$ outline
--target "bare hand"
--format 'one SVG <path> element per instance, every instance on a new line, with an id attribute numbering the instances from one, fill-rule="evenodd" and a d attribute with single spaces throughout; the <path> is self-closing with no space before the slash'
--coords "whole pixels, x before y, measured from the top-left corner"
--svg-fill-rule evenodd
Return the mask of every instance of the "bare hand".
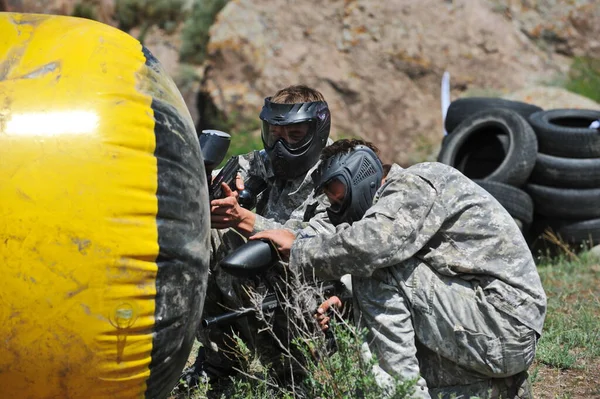
<path id="1" fill-rule="evenodd" d="M 266 230 L 258 233 L 250 237 L 250 239 L 267 239 L 273 242 L 280 255 L 284 261 L 289 260 L 290 252 L 292 246 L 294 242 L 296 237 L 294 233 L 288 230 L 284 229 L 275 229 L 273 230 Z"/>
<path id="2" fill-rule="evenodd" d="M 211 227 L 216 229 L 235 228 L 248 217 L 248 211 L 240 206 L 237 199 L 239 195 L 238 191 L 233 191 L 226 183 L 222 183 L 222 187 L 225 197 L 211 201 Z M 244 186 L 241 176 L 238 174 L 236 178 L 236 186 L 238 190 L 243 190 Z"/>
<path id="3" fill-rule="evenodd" d="M 336 296 L 332 296 L 322 303 L 317 310 L 317 312 L 314 316 L 319 324 L 323 333 L 329 329 L 329 323 L 331 319 L 328 315 L 329 311 L 332 307 L 337 308 L 341 308 L 342 304 L 341 300 Z"/>

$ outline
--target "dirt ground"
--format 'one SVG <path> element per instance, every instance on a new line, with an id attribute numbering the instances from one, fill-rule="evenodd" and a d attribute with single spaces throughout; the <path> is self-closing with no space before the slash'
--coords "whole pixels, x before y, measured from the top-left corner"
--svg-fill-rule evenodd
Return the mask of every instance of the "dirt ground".
<path id="1" fill-rule="evenodd" d="M 539 399 L 577 399 L 600 398 L 600 360 L 596 360 L 595 362 L 584 369 L 580 370 L 573 369 L 561 370 L 538 364 L 534 364 L 530 369 L 530 377 L 532 377 L 534 398 Z"/>

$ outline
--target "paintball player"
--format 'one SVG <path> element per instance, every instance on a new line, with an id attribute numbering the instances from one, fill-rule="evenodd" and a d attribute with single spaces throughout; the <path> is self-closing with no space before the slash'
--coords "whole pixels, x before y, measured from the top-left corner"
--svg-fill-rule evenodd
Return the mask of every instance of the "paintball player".
<path id="1" fill-rule="evenodd" d="M 283 258 L 289 257 L 289 269 L 332 279 L 350 272 L 352 279 L 355 323 L 368 329 L 368 343 L 387 379 L 417 378 L 415 397 L 434 397 L 527 398 L 531 395 L 526 371 L 534 359 L 537 340 L 541 334 L 546 312 L 546 297 L 530 251 L 514 220 L 493 197 L 458 171 L 441 163 L 420 163 L 405 169 L 393 163 L 385 178 L 381 163 L 372 145 L 363 141 L 341 140 L 323 150 L 318 188 L 324 191 L 332 204 L 326 211 L 337 230 L 332 234 L 295 233 L 284 229 L 257 233 L 251 239 L 272 239 Z M 329 320 L 321 315 L 318 319 L 324 324 Z M 321 312 L 334 301 L 322 304 Z"/>
<path id="2" fill-rule="evenodd" d="M 237 183 L 238 192 L 233 192 L 227 185 L 223 185 L 225 197 L 211 201 L 211 269 L 203 317 L 217 316 L 230 310 L 248 306 L 244 299 L 248 285 L 261 290 L 247 280 L 232 277 L 219 268 L 218 262 L 234 249 L 243 244 L 250 235 L 263 230 L 283 227 L 294 230 L 306 228 L 316 233 L 332 231 L 333 227 L 327 220 L 325 210 L 328 203 L 325 196 L 313 197 L 314 186 L 311 174 L 318 164 L 321 151 L 329 142 L 330 112 L 322 93 L 307 86 L 295 85 L 279 90 L 274 96 L 266 98 L 261 113 L 263 150 L 240 156 L 241 176 Z M 236 361 L 231 349 L 235 346 L 230 337 L 233 328 L 252 350 L 258 350 L 261 354 L 270 351 L 265 357 L 280 357 L 280 350 L 267 332 L 257 333 L 262 326 L 247 317 L 231 326 L 200 328 L 196 338 L 203 344 L 193 367 L 184 371 L 183 379 L 190 385 L 196 384 L 199 375 L 204 374 L 213 382 L 231 375 Z M 239 181 L 252 182 L 252 190 L 263 185 L 258 191 L 264 190 L 257 197 L 255 212 L 241 207 L 238 201 L 238 193 L 245 188 Z M 309 226 L 305 221 L 316 215 Z"/>

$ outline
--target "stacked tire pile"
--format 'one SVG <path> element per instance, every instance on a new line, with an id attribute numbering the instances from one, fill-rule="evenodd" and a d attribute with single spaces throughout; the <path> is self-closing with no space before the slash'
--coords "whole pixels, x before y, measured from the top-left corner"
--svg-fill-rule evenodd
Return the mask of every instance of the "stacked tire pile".
<path id="1" fill-rule="evenodd" d="M 536 235 L 550 227 L 561 239 L 569 243 L 579 245 L 586 242 L 596 246 L 600 241 L 600 130 L 588 128 L 592 122 L 600 119 L 600 110 L 556 109 L 530 114 L 529 121 L 537 135 L 539 150 L 534 168 L 525 189 L 533 199 L 535 212 L 534 228 L 531 233 Z"/>
<path id="2" fill-rule="evenodd" d="M 474 97 L 459 99 L 451 103 L 446 116 L 445 127 L 448 134 L 444 138 L 438 161 L 454 167 L 485 189 L 501 203 L 513 217 L 531 243 L 535 242 L 538 235 L 549 227 L 565 242 L 578 245 L 587 240 L 597 244 L 600 239 L 600 131 L 588 128 L 593 121 L 600 119 L 600 111 L 568 109 L 543 110 L 535 105 L 495 98 Z"/>

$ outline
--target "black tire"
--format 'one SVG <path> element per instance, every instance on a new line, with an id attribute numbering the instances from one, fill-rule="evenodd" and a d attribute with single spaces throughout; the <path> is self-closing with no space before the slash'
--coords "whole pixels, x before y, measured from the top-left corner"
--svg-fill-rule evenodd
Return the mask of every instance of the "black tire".
<path id="1" fill-rule="evenodd" d="M 570 244 L 577 244 L 590 243 L 597 245 L 600 241 L 600 219 L 598 218 L 580 220 L 574 219 L 549 219 L 539 215 L 536 215 L 535 223 L 538 234 L 542 234 L 544 230 L 549 229 L 563 241 Z"/>
<path id="2" fill-rule="evenodd" d="M 530 177 L 529 182 L 546 186 L 568 188 L 600 188 L 600 158 L 565 158 L 539 153 L 538 152 L 536 163 Z"/>
<path id="3" fill-rule="evenodd" d="M 600 119 L 600 111 L 579 109 L 555 109 L 553 110 L 543 111 L 532 114 L 529 118 L 530 123 L 537 135 L 539 144 L 539 151 L 545 154 L 569 158 L 595 158 L 600 157 L 600 132 L 596 129 L 590 129 L 589 126 L 593 121 Z"/>
<path id="4" fill-rule="evenodd" d="M 449 134 L 453 132 L 458 125 L 468 118 L 481 111 L 500 108 L 512 110 L 527 119 L 531 114 L 544 110 L 534 105 L 522 102 L 502 99 L 500 98 L 476 97 L 459 98 L 449 105 L 444 123 L 446 130 Z"/>
<path id="5" fill-rule="evenodd" d="M 587 243 L 593 245 L 600 243 L 600 219 L 596 218 L 597 219 L 591 219 L 580 221 L 574 221 L 566 222 L 556 229 L 557 234 L 566 242 L 580 244 Z"/>
<path id="6" fill-rule="evenodd" d="M 534 201 L 535 212 L 550 218 L 567 219 L 585 219 L 600 218 L 600 188 L 576 189 L 549 187 L 535 184 L 527 184 L 525 189 Z"/>
<path id="7" fill-rule="evenodd" d="M 489 109 L 481 112 L 467 119 L 455 129 L 454 133 L 445 137 L 443 145 L 438 156 L 438 161 L 456 168 L 471 179 L 490 180 L 519 187 L 526 182 L 534 166 L 537 152 L 537 142 L 535 134 L 525 119 L 513 111 L 502 109 Z"/>
<path id="8" fill-rule="evenodd" d="M 502 183 L 492 181 L 478 180 L 472 180 L 489 193 L 504 207 L 512 217 L 519 220 L 527 227 L 532 224 L 534 207 L 531 197 L 524 191 L 518 188 Z"/>

